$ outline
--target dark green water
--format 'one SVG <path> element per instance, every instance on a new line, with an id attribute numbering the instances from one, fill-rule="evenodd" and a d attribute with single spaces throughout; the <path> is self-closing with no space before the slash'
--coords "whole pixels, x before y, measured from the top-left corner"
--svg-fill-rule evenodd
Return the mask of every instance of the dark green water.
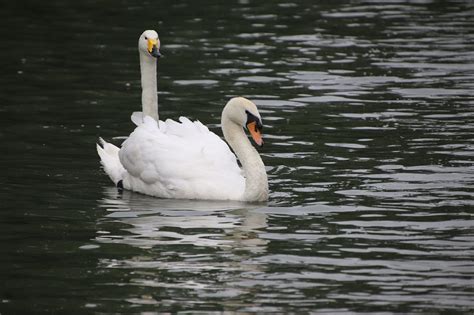
<path id="1" fill-rule="evenodd" d="M 226 2 L 210 1 L 25 1 L 21 0 L 0 6 L 0 168 L 0 314 L 69 313 L 239 312 L 322 313 L 417 313 L 470 314 L 474 309 L 474 4 L 469 1 L 327 1 L 269 2 L 246 0 Z M 159 32 L 165 57 L 159 61 L 160 117 L 177 119 L 181 114 L 201 121 L 219 134 L 220 111 L 229 98 L 240 94 L 255 101 L 263 115 L 266 146 L 261 151 L 269 175 L 271 196 L 267 206 L 254 206 L 235 203 L 160 200 L 133 193 L 119 194 L 100 168 L 94 144 L 99 135 L 118 144 L 134 129 L 129 114 L 140 109 L 140 90 L 137 39 L 143 30 L 153 28 Z"/>

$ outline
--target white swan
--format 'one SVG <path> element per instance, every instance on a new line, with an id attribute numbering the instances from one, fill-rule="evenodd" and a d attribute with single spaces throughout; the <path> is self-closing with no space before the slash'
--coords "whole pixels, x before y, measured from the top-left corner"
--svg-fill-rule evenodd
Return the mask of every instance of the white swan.
<path id="1" fill-rule="evenodd" d="M 143 115 L 135 113 L 131 118 L 138 126 L 124 142 L 121 149 L 100 139 L 97 150 L 105 171 L 117 186 L 145 194 L 163 198 L 216 200 L 264 201 L 268 200 L 268 182 L 264 164 L 257 151 L 251 144 L 243 129 L 246 126 L 257 145 L 264 145 L 261 134 L 262 120 L 254 103 L 242 97 L 233 98 L 224 107 L 221 118 L 221 124 L 224 136 L 242 164 L 242 170 L 238 166 L 236 158 L 224 141 L 198 121 L 192 122 L 184 117 L 180 117 L 178 122 L 169 119 L 164 122 L 158 120 L 156 89 L 156 62 L 154 58 L 159 56 L 159 40 L 155 31 L 144 31 L 139 40 L 140 63 L 141 69 Z"/>

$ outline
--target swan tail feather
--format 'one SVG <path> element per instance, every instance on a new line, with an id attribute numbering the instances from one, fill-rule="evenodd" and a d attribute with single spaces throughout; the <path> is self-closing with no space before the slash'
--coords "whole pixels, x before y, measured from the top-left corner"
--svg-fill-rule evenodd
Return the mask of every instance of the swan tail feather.
<path id="1" fill-rule="evenodd" d="M 101 160 L 100 162 L 104 169 L 106 173 L 114 183 L 116 185 L 123 180 L 123 174 L 127 171 L 123 167 L 119 159 L 119 148 L 114 145 L 107 142 L 100 137 L 96 146 L 98 154 Z"/>

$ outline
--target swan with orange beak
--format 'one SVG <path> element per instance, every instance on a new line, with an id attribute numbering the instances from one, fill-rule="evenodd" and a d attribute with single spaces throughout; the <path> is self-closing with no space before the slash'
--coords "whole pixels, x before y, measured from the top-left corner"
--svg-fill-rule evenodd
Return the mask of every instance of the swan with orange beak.
<path id="1" fill-rule="evenodd" d="M 158 97 L 156 83 L 157 58 L 161 57 L 159 35 L 154 31 L 145 31 L 139 38 L 138 46 L 140 58 L 143 112 L 132 114 L 132 120 L 137 126 L 120 148 L 99 139 L 97 150 L 105 171 L 117 187 L 161 198 L 216 200 L 236 200 L 248 202 L 264 202 L 268 200 L 269 190 L 265 166 L 258 152 L 245 133 L 246 128 L 257 146 L 263 146 L 262 132 L 262 120 L 256 105 L 251 101 L 242 97 L 231 98 L 224 107 L 221 117 L 221 126 L 227 144 L 218 136 L 200 122 L 181 117 L 176 121 L 171 119 L 159 120 L 158 111 Z M 242 167 L 237 163 L 238 158 Z"/>

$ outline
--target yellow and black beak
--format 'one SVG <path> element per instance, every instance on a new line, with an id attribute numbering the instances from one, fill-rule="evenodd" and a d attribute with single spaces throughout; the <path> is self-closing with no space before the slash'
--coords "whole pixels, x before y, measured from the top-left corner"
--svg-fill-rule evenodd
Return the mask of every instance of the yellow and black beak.
<path id="1" fill-rule="evenodd" d="M 261 147 L 264 143 L 262 136 L 262 124 L 259 118 L 247 111 L 247 121 L 246 125 L 252 137 L 252 138 L 257 145 Z"/>
<path id="2" fill-rule="evenodd" d="M 147 47 L 148 51 L 152 56 L 156 58 L 160 58 L 161 56 L 161 54 L 158 48 L 159 44 L 159 39 L 147 39 Z"/>

